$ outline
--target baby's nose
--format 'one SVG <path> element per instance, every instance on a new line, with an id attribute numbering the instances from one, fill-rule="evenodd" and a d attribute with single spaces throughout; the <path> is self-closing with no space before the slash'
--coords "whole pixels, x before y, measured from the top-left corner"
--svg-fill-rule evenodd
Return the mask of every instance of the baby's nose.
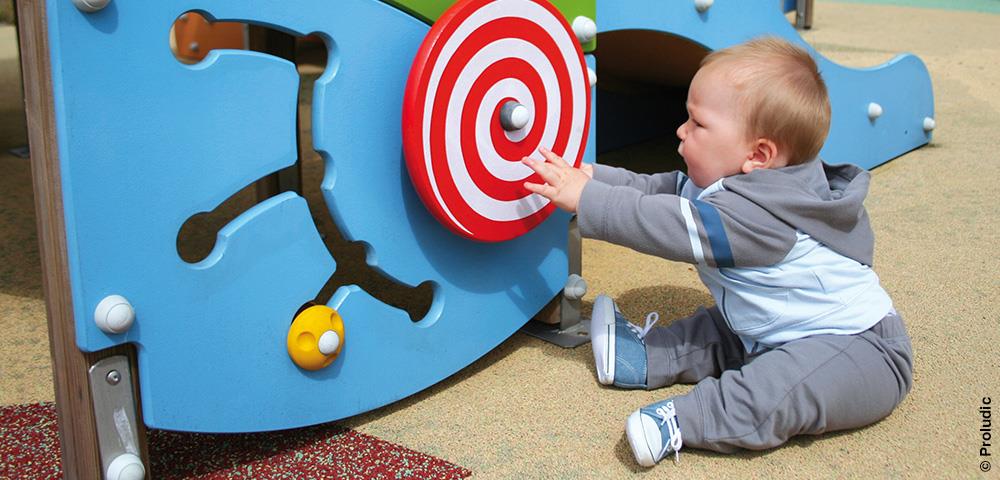
<path id="1" fill-rule="evenodd" d="M 686 122 L 684 123 L 683 123 L 677 128 L 676 133 L 679 139 L 683 141 L 685 137 L 685 127 L 688 123 Z"/>

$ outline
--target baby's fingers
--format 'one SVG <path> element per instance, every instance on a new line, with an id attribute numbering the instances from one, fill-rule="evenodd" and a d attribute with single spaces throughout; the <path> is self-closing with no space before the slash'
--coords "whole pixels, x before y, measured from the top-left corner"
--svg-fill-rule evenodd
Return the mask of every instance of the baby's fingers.
<path id="1" fill-rule="evenodd" d="M 549 185 L 535 184 L 536 183 L 525 182 L 522 186 L 529 191 L 543 196 L 549 199 L 553 199 L 556 192 L 554 188 Z"/>
<path id="2" fill-rule="evenodd" d="M 555 178 L 555 173 L 552 167 L 544 162 L 537 161 L 528 157 L 523 157 L 522 162 L 540 176 L 548 183 L 552 183 Z"/>
<path id="3" fill-rule="evenodd" d="M 569 164 L 561 157 L 557 155 L 548 149 L 544 147 L 539 147 L 539 151 L 545 158 L 549 162 L 555 165 L 560 166 L 569 166 Z"/>

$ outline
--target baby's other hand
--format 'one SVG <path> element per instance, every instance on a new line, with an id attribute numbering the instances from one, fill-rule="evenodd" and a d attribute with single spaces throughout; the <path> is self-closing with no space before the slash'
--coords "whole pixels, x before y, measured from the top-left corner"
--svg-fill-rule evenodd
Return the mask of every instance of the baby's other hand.
<path id="1" fill-rule="evenodd" d="M 534 171 L 546 182 L 544 185 L 527 182 L 523 186 L 530 191 L 546 197 L 558 207 L 571 213 L 575 213 L 578 207 L 580 196 L 585 185 L 592 177 L 593 170 L 591 165 L 589 174 L 581 168 L 574 168 L 565 162 L 562 158 L 545 148 L 538 149 L 545 158 L 546 162 L 541 162 L 525 157 L 521 161 Z"/>

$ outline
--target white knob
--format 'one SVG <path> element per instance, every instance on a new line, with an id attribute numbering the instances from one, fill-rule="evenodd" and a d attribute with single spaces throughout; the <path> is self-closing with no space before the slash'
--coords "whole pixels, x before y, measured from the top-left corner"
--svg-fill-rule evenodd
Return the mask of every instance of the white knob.
<path id="1" fill-rule="evenodd" d="M 589 84 L 592 87 L 596 85 L 597 81 L 597 76 L 596 72 L 592 69 L 588 67 L 587 71 Z"/>
<path id="2" fill-rule="evenodd" d="M 514 101 L 508 101 L 501 107 L 500 116 L 501 124 L 505 130 L 510 131 L 520 130 L 525 127 L 529 123 L 531 116 L 529 110 L 524 106 Z"/>
<path id="3" fill-rule="evenodd" d="M 925 117 L 923 121 L 923 129 L 927 132 L 933 131 L 935 129 L 936 125 L 936 124 L 935 120 L 931 117 Z"/>
<path id="4" fill-rule="evenodd" d="M 110 2 L 110 0 L 73 0 L 74 5 L 80 10 L 84 12 L 90 13 L 98 11 L 106 7 Z"/>
<path id="5" fill-rule="evenodd" d="M 94 318 L 96 324 L 103 331 L 110 334 L 119 334 L 128 330 L 134 322 L 135 318 L 134 308 L 127 299 L 118 295 L 110 295 L 101 300 L 95 309 Z"/>
<path id="6" fill-rule="evenodd" d="M 585 16 L 578 16 L 572 20 L 572 29 L 574 32 L 580 43 L 588 43 L 596 37 L 597 33 L 597 26 L 594 20 Z"/>
<path id="7" fill-rule="evenodd" d="M 337 333 L 332 330 L 328 330 L 322 334 L 318 342 L 319 351 L 324 355 L 330 355 L 337 351 L 340 343 L 340 339 Z"/>
<path id="8" fill-rule="evenodd" d="M 564 288 L 564 296 L 570 299 L 575 300 L 582 298 L 587 293 L 587 283 L 579 274 L 570 274 Z"/>
<path id="9" fill-rule="evenodd" d="M 880 117 L 883 113 L 883 108 L 877 103 L 871 102 L 868 106 L 868 116 L 870 120 L 874 120 Z"/>
<path id="10" fill-rule="evenodd" d="M 698 12 L 704 12 L 708 10 L 713 4 L 713 0 L 695 0 L 695 6 Z"/>
<path id="11" fill-rule="evenodd" d="M 108 467 L 107 472 L 107 479 L 112 480 L 143 480 L 145 477 L 145 469 L 139 457 L 130 453 L 124 453 L 115 458 Z"/>

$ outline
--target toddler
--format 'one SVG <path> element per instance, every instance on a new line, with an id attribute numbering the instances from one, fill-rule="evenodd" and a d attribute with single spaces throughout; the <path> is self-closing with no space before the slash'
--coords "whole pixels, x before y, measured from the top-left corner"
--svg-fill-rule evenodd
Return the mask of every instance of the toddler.
<path id="1" fill-rule="evenodd" d="M 525 183 L 527 189 L 548 198 L 561 208 L 577 214 L 581 235 L 624 245 L 647 254 L 694 264 L 716 303 L 666 327 L 654 327 L 656 314 L 650 314 L 642 330 L 625 319 L 610 298 L 598 295 L 593 308 L 591 338 L 599 382 L 624 388 L 653 389 L 679 383 L 698 383 L 688 392 L 635 410 L 626 420 L 626 436 L 638 463 L 649 467 L 685 445 L 727 453 L 742 449 L 766 449 L 782 444 L 793 436 L 861 427 L 885 418 L 904 398 L 912 384 L 912 351 L 904 325 L 871 267 L 874 239 L 864 204 L 870 174 L 852 165 L 831 166 L 816 157 L 829 130 L 830 108 L 826 87 L 809 53 L 777 38 L 762 38 L 709 54 L 692 80 L 687 100 L 688 120 L 676 130 L 687 171 L 645 175 L 598 164 L 575 169 L 548 150 L 541 150 L 547 161 L 524 160 L 546 183 Z"/>

